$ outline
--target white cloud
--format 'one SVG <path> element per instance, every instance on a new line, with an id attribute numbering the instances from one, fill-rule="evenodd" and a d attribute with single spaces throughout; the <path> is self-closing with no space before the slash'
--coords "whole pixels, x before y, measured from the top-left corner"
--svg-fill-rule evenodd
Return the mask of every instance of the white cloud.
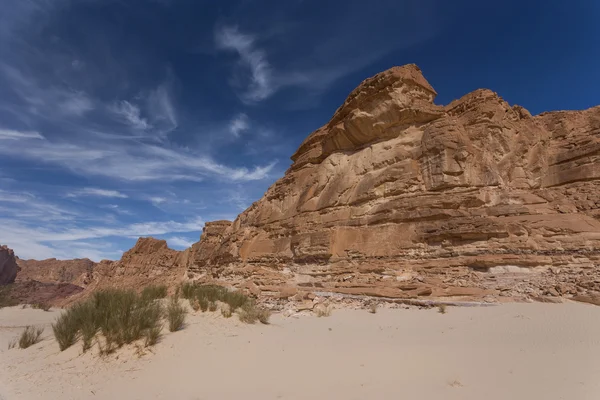
<path id="1" fill-rule="evenodd" d="M 242 100 L 249 102 L 257 102 L 265 99 L 272 95 L 276 89 L 272 78 L 273 72 L 271 67 L 267 59 L 266 52 L 256 46 L 256 40 L 253 35 L 241 33 L 237 27 L 227 26 L 222 26 L 215 33 L 215 42 L 218 49 L 236 52 L 240 58 L 240 67 L 250 71 L 250 81 L 242 96 Z"/>
<path id="2" fill-rule="evenodd" d="M 0 146 L 0 154 L 10 158 L 18 158 L 59 165 L 84 176 L 103 176 L 126 181 L 151 181 L 167 179 L 174 181 L 179 180 L 199 181 L 206 177 L 232 181 L 245 181 L 260 180 L 268 177 L 276 162 L 263 166 L 257 166 L 252 169 L 244 167 L 233 168 L 216 162 L 208 156 L 194 154 L 185 148 L 170 148 L 140 143 L 122 142 L 88 142 L 80 144 L 68 143 L 56 143 L 45 140 L 21 139 L 19 152 L 14 152 L 13 148 L 8 146 Z"/>
<path id="3" fill-rule="evenodd" d="M 77 197 L 92 196 L 99 197 L 120 198 L 128 198 L 127 195 L 115 190 L 110 190 L 95 188 L 84 188 L 72 192 L 66 195 L 69 197 Z"/>
<path id="4" fill-rule="evenodd" d="M 176 111 L 169 88 L 169 83 L 165 82 L 157 87 L 155 90 L 151 91 L 148 97 L 148 110 L 157 129 L 161 130 L 163 135 L 172 131 L 178 127 L 178 120 Z"/>
<path id="5" fill-rule="evenodd" d="M 139 130 L 146 130 L 151 126 L 146 119 L 141 117 L 141 113 L 139 107 L 130 103 L 130 102 L 124 100 L 111 107 L 111 110 L 134 129 Z"/>
<path id="6" fill-rule="evenodd" d="M 30 139 L 43 139 L 42 135 L 35 131 L 21 131 L 6 129 L 0 129 L 0 140 L 7 140 Z"/>
<path id="7" fill-rule="evenodd" d="M 248 130 L 250 126 L 248 118 L 246 114 L 240 113 L 234 117 L 231 121 L 229 125 L 229 130 L 235 138 L 239 137 L 241 132 Z"/>
<path id="8" fill-rule="evenodd" d="M 162 235 L 174 233 L 200 232 L 205 224 L 199 217 L 186 222 L 166 221 L 141 222 L 122 226 L 99 226 L 73 227 L 61 225 L 53 225 L 46 227 L 41 227 L 37 224 L 27 224 L 17 220 L 0 218 L 0 226 L 4 227 L 0 234 L 0 242 L 7 245 L 14 250 L 17 255 L 23 258 L 35 258 L 40 259 L 52 257 L 61 258 L 86 257 L 97 260 L 107 257 L 100 254 L 105 252 L 92 249 L 88 246 L 78 249 L 72 246 L 87 240 L 114 237 L 136 238 L 142 236 Z"/>
<path id="9" fill-rule="evenodd" d="M 185 238 L 179 237 L 172 237 L 166 239 L 169 245 L 170 246 L 176 248 L 185 249 L 191 247 L 195 242 L 189 240 Z"/>
<path id="10" fill-rule="evenodd" d="M 148 200 L 155 206 L 165 203 L 169 200 L 168 199 L 163 197 L 152 197 Z"/>

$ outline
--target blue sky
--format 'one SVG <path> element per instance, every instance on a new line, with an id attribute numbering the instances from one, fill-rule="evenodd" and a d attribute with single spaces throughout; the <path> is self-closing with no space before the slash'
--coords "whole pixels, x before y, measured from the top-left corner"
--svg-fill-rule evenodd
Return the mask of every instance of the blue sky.
<path id="1" fill-rule="evenodd" d="M 290 165 L 289 157 L 309 133 L 325 123 L 353 88 L 364 79 L 397 64 L 417 63 L 439 94 L 436 103 L 443 104 L 483 86 L 499 92 L 508 102 L 522 105 L 534 113 L 557 109 L 583 109 L 600 103 L 600 2 L 594 0 L 501 2 L 429 0 L 332 1 L 86 0 L 0 0 L 0 243 L 10 245 L 21 258 L 67 258 L 116 259 L 141 236 L 150 235 L 166 239 L 171 247 L 181 250 L 198 240 L 204 221 L 234 218 L 260 196 Z"/>

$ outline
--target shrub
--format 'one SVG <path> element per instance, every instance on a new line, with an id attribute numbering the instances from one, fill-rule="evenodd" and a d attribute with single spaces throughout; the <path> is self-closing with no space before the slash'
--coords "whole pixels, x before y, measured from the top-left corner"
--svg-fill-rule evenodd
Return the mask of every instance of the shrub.
<path id="1" fill-rule="evenodd" d="M 162 324 L 159 324 L 149 329 L 144 333 L 145 339 L 145 346 L 147 347 L 155 345 L 158 341 L 161 335 L 162 328 Z"/>
<path id="2" fill-rule="evenodd" d="M 141 293 L 141 299 L 148 301 L 165 298 L 167 295 L 167 285 L 151 285 L 144 288 Z"/>
<path id="3" fill-rule="evenodd" d="M 190 304 L 194 307 L 194 299 L 198 299 L 199 307 L 202 311 L 206 311 L 209 309 L 212 311 L 216 311 L 216 306 L 211 307 L 211 303 L 215 303 L 218 301 L 229 304 L 232 312 L 248 303 L 251 299 L 242 293 L 228 290 L 228 289 L 217 285 L 205 284 L 207 285 L 202 285 L 191 282 L 186 282 L 181 285 L 181 292 L 183 297 L 190 300 Z"/>
<path id="4" fill-rule="evenodd" d="M 211 312 L 215 312 L 216 311 L 218 307 L 217 308 L 217 303 L 215 301 L 211 301 L 208 306 L 208 310 Z"/>
<path id="5" fill-rule="evenodd" d="M 17 344 L 17 339 L 15 338 L 16 339 L 12 339 L 8 344 L 8 348 L 9 350 L 15 348 Z"/>
<path id="6" fill-rule="evenodd" d="M 169 330 L 172 332 L 182 329 L 185 321 L 186 311 L 177 298 L 173 297 L 170 302 L 167 308 L 167 318 L 169 325 Z"/>
<path id="7" fill-rule="evenodd" d="M 12 292 L 12 285 L 8 284 L 10 285 L 6 285 L 0 286 L 0 309 L 4 307 L 9 307 L 13 306 L 18 305 L 19 302 L 11 296 Z"/>
<path id="8" fill-rule="evenodd" d="M 440 304 L 438 307 L 438 312 L 442 314 L 445 314 L 446 312 L 446 308 L 448 307 L 444 304 Z"/>
<path id="9" fill-rule="evenodd" d="M 75 319 L 73 314 L 68 311 L 59 316 L 54 324 L 52 324 L 53 333 L 59 345 L 60 350 L 63 351 L 74 344 L 76 341 L 79 327 L 77 322 Z"/>
<path id="10" fill-rule="evenodd" d="M 232 316 L 232 312 L 231 307 L 230 305 L 226 303 L 222 303 L 221 306 L 221 310 L 222 316 L 226 318 L 230 318 Z"/>
<path id="11" fill-rule="evenodd" d="M 21 349 L 25 349 L 39 342 L 44 329 L 42 326 L 37 328 L 33 326 L 27 326 L 25 330 L 22 333 L 19 339 L 18 344 Z"/>
<path id="12" fill-rule="evenodd" d="M 250 324 L 254 324 L 257 320 L 264 324 L 268 324 L 270 316 L 270 311 L 266 309 L 256 306 L 253 302 L 249 302 L 240 308 L 238 315 L 241 322 Z"/>
<path id="13" fill-rule="evenodd" d="M 208 310 L 209 306 L 209 301 L 205 298 L 198 298 L 197 300 L 199 304 L 200 308 L 202 312 L 206 312 Z"/>
<path id="14" fill-rule="evenodd" d="M 377 304 L 375 303 L 371 303 L 368 309 L 369 313 L 376 314 L 377 312 Z"/>
<path id="15" fill-rule="evenodd" d="M 200 308 L 200 303 L 198 299 L 196 298 L 189 300 L 191 306 L 194 311 L 198 311 Z"/>
<path id="16" fill-rule="evenodd" d="M 49 304 L 41 302 L 37 303 L 35 303 L 30 306 L 34 309 L 40 309 L 47 312 L 48 311 L 49 311 L 51 307 Z"/>
<path id="17" fill-rule="evenodd" d="M 333 310 L 333 306 L 329 305 L 325 306 L 324 304 L 317 304 L 314 308 L 313 310 L 317 317 L 329 317 L 331 314 Z"/>
<path id="18" fill-rule="evenodd" d="M 89 349 L 95 336 L 100 332 L 104 338 L 104 346 L 100 343 L 101 353 L 108 353 L 121 346 L 150 335 L 150 331 L 160 325 L 162 314 L 162 308 L 160 303 L 152 301 L 150 295 L 138 296 L 134 291 L 110 289 L 94 293 L 93 297 L 84 302 L 76 304 L 59 317 L 53 328 L 61 352 L 75 343 L 80 333 L 82 338 L 84 351 Z"/>

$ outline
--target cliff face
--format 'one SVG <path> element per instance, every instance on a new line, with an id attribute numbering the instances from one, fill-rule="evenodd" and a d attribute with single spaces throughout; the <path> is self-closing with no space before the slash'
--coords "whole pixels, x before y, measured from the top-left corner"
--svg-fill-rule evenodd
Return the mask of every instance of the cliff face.
<path id="1" fill-rule="evenodd" d="M 353 91 L 327 124 L 310 135 L 292 157 L 293 165 L 264 195 L 232 223 L 218 222 L 218 228 L 208 225 L 200 241 L 191 250 L 189 275 L 251 285 L 267 295 L 288 284 L 307 290 L 396 297 L 493 296 L 523 297 L 550 294 L 571 295 L 600 289 L 597 284 L 600 247 L 600 106 L 584 111 L 562 111 L 533 116 L 522 107 L 509 105 L 491 90 L 477 90 L 443 107 L 433 103 L 436 93 L 414 64 L 391 69 L 366 80 Z"/>
<path id="2" fill-rule="evenodd" d="M 14 282 L 17 275 L 18 269 L 15 256 L 13 251 L 6 246 L 2 245 L 4 246 L 0 246 L 0 285 L 4 285 L 9 284 Z"/>
<path id="3" fill-rule="evenodd" d="M 168 248 L 166 241 L 146 237 L 139 238 L 135 246 L 124 254 L 119 261 L 102 261 L 95 266 L 88 292 L 107 287 L 131 288 L 139 290 L 146 286 L 153 284 L 164 284 L 172 288 L 183 279 L 186 273 L 190 250 L 181 252 Z"/>
<path id="4" fill-rule="evenodd" d="M 94 267 L 96 263 L 88 259 L 58 260 L 53 258 L 44 260 L 31 260 L 17 259 L 17 263 L 21 269 L 16 280 L 20 281 L 33 280 L 44 283 L 69 283 L 84 287 L 88 282 L 93 272 Z"/>

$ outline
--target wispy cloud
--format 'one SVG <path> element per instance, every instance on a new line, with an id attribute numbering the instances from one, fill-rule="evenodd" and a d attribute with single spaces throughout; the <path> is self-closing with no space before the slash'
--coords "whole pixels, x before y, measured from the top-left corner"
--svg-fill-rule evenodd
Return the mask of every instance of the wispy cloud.
<path id="1" fill-rule="evenodd" d="M 146 130 L 151 126 L 146 119 L 141 117 L 141 112 L 138 106 L 134 105 L 127 101 L 122 100 L 110 108 L 121 120 L 125 122 L 134 129 L 139 130 Z"/>
<path id="2" fill-rule="evenodd" d="M 158 206 L 161 204 L 165 203 L 169 200 L 167 198 L 161 197 L 152 197 L 149 199 L 152 204 L 157 207 Z"/>
<path id="3" fill-rule="evenodd" d="M 195 242 L 192 241 L 182 237 L 172 237 L 166 239 L 168 244 L 172 247 L 176 248 L 185 249 L 191 247 Z"/>
<path id="4" fill-rule="evenodd" d="M 240 59 L 238 65 L 238 69 L 245 71 L 249 70 L 250 74 L 250 78 L 247 86 L 241 96 L 244 101 L 251 102 L 257 102 L 265 99 L 272 95 L 276 89 L 272 77 L 272 69 L 267 59 L 266 52 L 258 47 L 256 43 L 256 36 L 249 34 L 245 34 L 239 31 L 237 27 L 233 26 L 222 26 L 217 29 L 215 33 L 215 42 L 218 49 L 236 52 Z M 238 74 L 235 80 L 239 81 L 242 74 L 238 70 Z M 241 82 L 235 82 L 236 85 L 241 85 Z"/>
<path id="5" fill-rule="evenodd" d="M 7 140 L 30 139 L 43 139 L 42 135 L 35 131 L 21 131 L 6 129 L 0 129 L 0 140 Z"/>
<path id="6" fill-rule="evenodd" d="M 110 190 L 95 188 L 82 188 L 84 189 L 79 189 L 67 194 L 67 197 L 78 197 L 93 196 L 97 197 L 118 198 L 128 198 L 127 195 L 115 190 Z"/>
<path id="7" fill-rule="evenodd" d="M 231 121 L 229 125 L 229 130 L 234 137 L 238 138 L 241 132 L 248 130 L 250 126 L 248 117 L 245 113 L 240 113 L 234 117 Z"/>

